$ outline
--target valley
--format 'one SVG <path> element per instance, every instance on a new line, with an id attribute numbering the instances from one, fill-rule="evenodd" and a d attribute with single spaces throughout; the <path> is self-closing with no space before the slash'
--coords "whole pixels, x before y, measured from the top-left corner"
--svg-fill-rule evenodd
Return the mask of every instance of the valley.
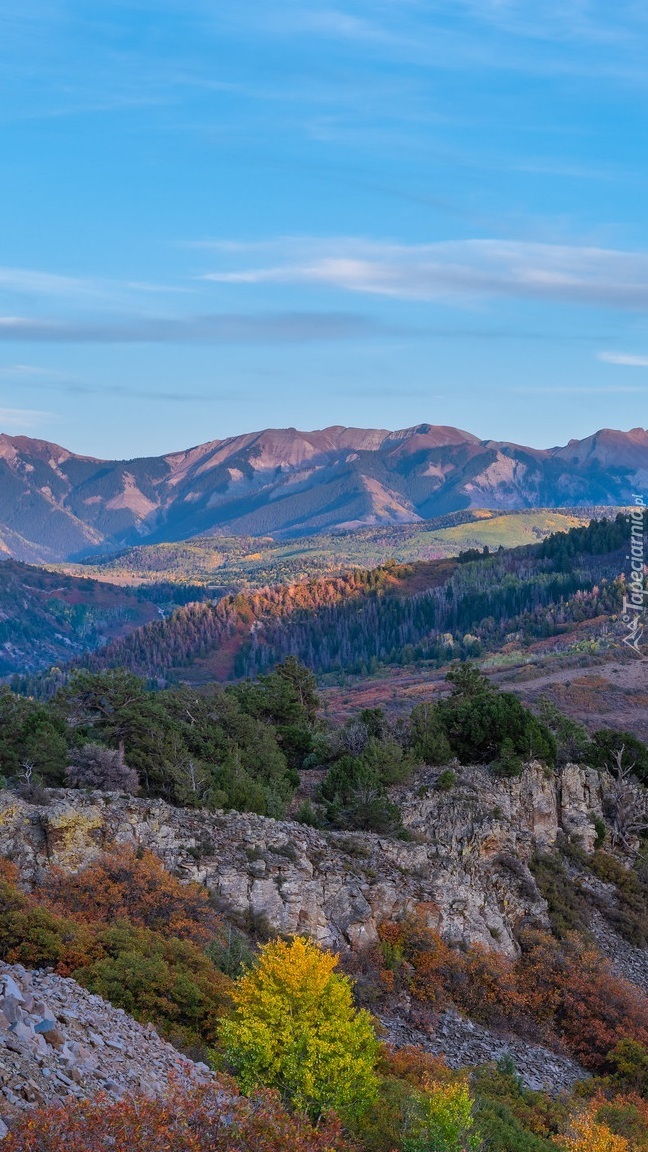
<path id="1" fill-rule="evenodd" d="M 177 544 L 139 545 L 104 560 L 54 566 L 56 570 L 127 586 L 169 582 L 202 586 L 216 592 L 233 591 L 326 576 L 338 575 L 354 567 L 365 568 L 380 566 L 387 558 L 402 562 L 450 557 L 470 549 L 511 548 L 538 541 L 555 532 L 586 525 L 593 516 L 613 515 L 619 510 L 600 507 L 596 509 L 544 509 L 498 514 L 486 509 L 459 512 L 420 523 L 367 528 L 303 536 L 285 544 L 270 537 L 223 536 L 194 538 Z"/>

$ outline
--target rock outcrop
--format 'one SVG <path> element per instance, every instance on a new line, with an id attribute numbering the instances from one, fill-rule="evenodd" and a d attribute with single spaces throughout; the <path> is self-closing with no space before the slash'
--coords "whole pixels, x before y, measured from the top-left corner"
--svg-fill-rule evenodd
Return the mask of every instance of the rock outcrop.
<path id="1" fill-rule="evenodd" d="M 162 801 L 68 790 L 52 791 L 49 805 L 30 805 L 9 791 L 0 792 L 0 854 L 17 863 L 24 884 L 37 886 L 43 869 L 53 865 L 74 871 L 112 845 L 144 846 L 158 855 L 169 870 L 210 887 L 226 912 L 250 923 L 264 921 L 275 933 L 307 933 L 328 947 L 358 948 L 375 942 L 380 921 L 405 915 L 418 904 L 426 904 L 431 921 L 452 941 L 480 942 L 514 956 L 517 930 L 524 923 L 547 925 L 547 911 L 527 864 L 535 849 L 550 850 L 562 827 L 579 834 L 587 847 L 594 843 L 593 813 L 602 814 L 602 783 L 597 773 L 570 764 L 559 778 L 534 762 L 515 780 L 499 780 L 483 768 L 457 768 L 457 784 L 447 792 L 437 787 L 438 770 L 427 770 L 399 796 L 409 840 L 364 833 L 321 832 L 294 822 L 281 822 L 249 814 L 174 809 Z"/>
<path id="2" fill-rule="evenodd" d="M 71 1098 L 88 1098 L 100 1092 L 113 1099 L 120 1099 L 125 1093 L 156 1095 L 164 1093 L 172 1076 L 177 1083 L 200 1083 L 212 1077 L 206 1065 L 193 1063 L 160 1038 L 152 1025 L 141 1026 L 124 1012 L 84 989 L 74 981 L 46 971 L 27 971 L 23 966 L 0 964 L 0 1139 L 5 1136 L 12 1116 L 18 1111 Z"/>

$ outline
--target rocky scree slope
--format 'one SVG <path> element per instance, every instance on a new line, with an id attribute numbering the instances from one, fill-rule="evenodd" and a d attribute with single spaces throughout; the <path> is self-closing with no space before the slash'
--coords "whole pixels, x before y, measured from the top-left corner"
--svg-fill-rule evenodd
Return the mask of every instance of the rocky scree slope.
<path id="1" fill-rule="evenodd" d="M 441 1013 L 433 1027 L 424 1029 L 408 1020 L 406 1013 L 391 1013 L 380 1018 L 390 1043 L 396 1047 L 416 1046 L 433 1055 L 444 1057 L 447 1064 L 452 1070 L 478 1066 L 491 1062 L 514 1061 L 517 1076 L 528 1089 L 556 1095 L 571 1091 L 577 1083 L 589 1079 L 589 1075 L 577 1062 L 555 1051 L 510 1035 L 496 1035 L 489 1029 L 462 1016 L 452 1008 Z"/>
<path id="2" fill-rule="evenodd" d="M 193 1063 L 160 1038 L 152 1025 L 141 1026 L 124 1012 L 84 989 L 73 980 L 45 971 L 27 971 L 23 966 L 0 964 L 0 1140 L 6 1135 L 13 1115 L 23 1110 L 69 1099 L 87 1098 L 102 1093 L 110 1099 L 119 1099 L 126 1093 L 153 1095 L 164 1094 L 171 1077 L 178 1084 L 200 1083 L 212 1078 L 207 1066 Z"/>

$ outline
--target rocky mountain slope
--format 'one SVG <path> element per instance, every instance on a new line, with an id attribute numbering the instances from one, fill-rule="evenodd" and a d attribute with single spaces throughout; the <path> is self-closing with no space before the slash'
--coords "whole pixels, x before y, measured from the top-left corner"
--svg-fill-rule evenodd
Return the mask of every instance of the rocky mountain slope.
<path id="1" fill-rule="evenodd" d="M 529 866 L 535 852 L 553 852 L 560 834 L 575 834 L 591 850 L 603 808 L 606 780 L 596 772 L 570 764 L 559 778 L 530 763 L 518 779 L 498 780 L 484 768 L 457 768 L 457 785 L 447 792 L 437 786 L 439 769 L 422 770 L 413 787 L 396 791 L 411 838 L 407 841 L 366 833 L 321 832 L 303 825 L 246 814 L 174 809 L 164 803 L 96 792 L 50 791 L 48 804 L 32 805 L 9 791 L 0 793 L 0 853 L 17 864 L 24 884 L 35 889 L 51 865 L 75 872 L 113 845 L 150 848 L 174 874 L 208 886 L 228 920 L 269 933 L 306 934 L 353 957 L 377 942 L 379 924 L 425 907 L 429 923 L 454 943 L 477 943 L 513 958 L 519 952 L 516 937 L 522 927 L 548 928 L 549 912 Z M 149 1074 L 164 1081 L 173 1052 L 149 1029 L 144 1029 L 71 982 L 46 974 L 29 976 L 17 969 L 27 1002 L 14 1013 L 25 1026 L 0 1033 L 0 1092 L 6 1083 L 9 1103 L 21 1105 L 19 1060 L 32 1062 L 23 1069 L 28 1101 L 44 1098 L 43 1075 L 52 1091 L 79 1094 L 99 1085 L 118 1095 L 127 1086 L 146 1090 Z M 403 1003 L 394 1002 L 382 1020 L 386 1036 L 398 1047 L 413 1043 L 433 1054 L 443 1053 L 452 1068 L 512 1057 L 525 1084 L 559 1093 L 587 1074 L 567 1054 L 510 1034 L 497 1034 L 447 1008 L 431 1028 L 422 1026 Z M 631 961 L 647 972 L 646 954 L 634 948 Z M 45 1021 L 62 1034 L 52 1051 Z"/>
<path id="2" fill-rule="evenodd" d="M 211 442 L 166 456 L 123 461 L 104 461 L 74 454 L 57 445 L 24 437 L 0 436 L 0 539 L 5 552 L 25 561 L 59 560 L 133 543 L 181 540 L 212 532 L 289 537 L 363 525 L 409 523 L 472 507 L 500 509 L 623 504 L 631 503 L 633 492 L 645 489 L 648 476 L 648 431 L 638 428 L 628 432 L 605 430 L 566 446 L 540 450 L 488 440 L 457 429 L 426 424 L 399 431 L 334 427 L 310 433 L 292 429 L 268 430 Z"/>
<path id="3" fill-rule="evenodd" d="M 74 981 L 45 971 L 28 971 L 20 965 L 0 964 L 0 1140 L 8 1133 L 7 1123 L 16 1112 L 70 1098 L 83 1099 L 102 1093 L 109 1099 L 119 1099 L 125 1094 L 163 1095 L 172 1077 L 178 1083 L 200 1083 L 212 1077 L 205 1065 L 193 1063 L 160 1038 L 152 1025 L 141 1026 L 124 1012 L 83 988 Z"/>

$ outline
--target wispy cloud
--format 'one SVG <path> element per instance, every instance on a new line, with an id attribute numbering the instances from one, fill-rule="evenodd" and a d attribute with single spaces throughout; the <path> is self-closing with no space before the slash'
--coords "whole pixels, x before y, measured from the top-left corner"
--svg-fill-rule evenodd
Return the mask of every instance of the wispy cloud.
<path id="1" fill-rule="evenodd" d="M 289 240 L 285 242 L 286 258 L 281 262 L 206 273 L 204 279 L 222 283 L 249 285 L 271 283 L 304 284 L 362 294 L 466 304 L 490 297 L 507 297 L 565 302 L 580 305 L 637 310 L 648 309 L 648 253 L 579 246 L 556 245 L 494 239 L 456 241 L 409 246 L 350 238 L 326 241 Z"/>
<path id="2" fill-rule="evenodd" d="M 0 267 L 0 289 L 8 290 L 13 292 L 60 297 L 76 297 L 82 294 L 96 294 L 98 289 L 97 281 L 61 275 L 37 270 L 7 267 Z"/>
<path id="3" fill-rule="evenodd" d="M 430 0 L 424 4 L 416 0 L 377 3 L 373 0 L 341 0 L 336 4 L 316 0 L 269 5 L 253 2 L 255 22 L 266 34 L 285 37 L 312 36 L 338 41 L 340 45 L 403 62 L 450 70 L 479 70 L 520 71 L 527 75 L 557 75 L 596 76 L 598 81 L 615 80 L 645 85 L 645 40 L 648 26 L 644 9 L 634 0 L 620 0 L 612 7 L 603 0 L 548 0 L 540 5 L 532 0 Z M 250 23 L 249 7 L 237 21 Z"/>
<path id="4" fill-rule="evenodd" d="M 592 399 L 598 396 L 603 396 L 619 394 L 646 394 L 646 387 L 636 386 L 614 385 L 596 388 L 567 385 L 557 386 L 525 386 L 515 387 L 509 390 L 517 394 L 526 395 L 573 395 Z"/>
<path id="5" fill-rule="evenodd" d="M 51 413 L 41 411 L 0 407 L 0 430 L 8 429 L 13 430 L 28 430 L 38 426 L 44 420 L 53 418 Z"/>
<path id="6" fill-rule="evenodd" d="M 240 397 L 238 393 L 224 391 L 194 392 L 182 387 L 172 390 L 167 390 L 156 388 L 141 388 L 117 384 L 94 384 L 74 378 L 71 374 L 51 368 L 21 364 L 0 366 L 0 381 L 9 381 L 13 384 L 19 384 L 24 390 L 85 396 L 95 395 L 103 397 L 107 395 L 130 399 L 141 399 L 159 402 L 186 403 L 203 403 L 216 400 L 232 400 Z"/>
<path id="7" fill-rule="evenodd" d="M 115 320 L 67 320 L 20 317 L 0 317 L 0 341 L 56 343 L 95 343 L 118 344 L 143 343 L 169 344 L 303 343 L 348 340 L 395 331 L 365 316 L 342 312 L 285 312 L 279 313 L 199 315 L 179 318 L 138 316 Z"/>
<path id="8" fill-rule="evenodd" d="M 375 11 L 367 14 L 358 12 L 359 4 L 335 7 L 312 4 L 308 6 L 293 6 L 289 12 L 286 8 L 275 7 L 265 18 L 264 22 L 275 32 L 313 35 L 313 34 L 338 40 L 366 43 L 373 42 L 388 44 L 399 44 L 403 42 L 403 33 L 396 34 L 391 30 L 388 22 L 382 24 L 377 20 Z"/>
<path id="9" fill-rule="evenodd" d="M 109 302 L 126 301 L 161 294 L 176 294 L 185 295 L 192 292 L 192 286 L 167 284 L 133 280 L 117 280 L 104 277 L 76 277 L 35 269 L 0 266 L 0 292 L 21 296 L 41 297 L 66 301 L 75 301 L 83 303 L 89 300 L 101 300 Z"/>
<path id="10" fill-rule="evenodd" d="M 103 396 L 110 395 L 129 400 L 133 399 L 160 402 L 183 403 L 204 403 L 215 400 L 234 399 L 235 393 L 224 393 L 220 392 L 216 395 L 208 393 L 197 393 L 186 391 L 181 388 L 174 391 L 136 388 L 125 385 L 106 385 L 96 386 L 79 383 L 70 383 L 65 390 L 69 393 L 76 395 L 94 395 Z"/>
<path id="11" fill-rule="evenodd" d="M 0 365 L 0 380 L 9 380 L 19 382 L 26 385 L 35 384 L 42 387 L 44 381 L 59 381 L 69 379 L 69 373 L 65 373 L 58 370 L 46 367 L 23 364 Z"/>
<path id="12" fill-rule="evenodd" d="M 597 354 L 597 359 L 603 362 L 621 366 L 632 367 L 648 367 L 648 355 L 639 355 L 617 352 L 606 352 L 604 351 Z"/>

